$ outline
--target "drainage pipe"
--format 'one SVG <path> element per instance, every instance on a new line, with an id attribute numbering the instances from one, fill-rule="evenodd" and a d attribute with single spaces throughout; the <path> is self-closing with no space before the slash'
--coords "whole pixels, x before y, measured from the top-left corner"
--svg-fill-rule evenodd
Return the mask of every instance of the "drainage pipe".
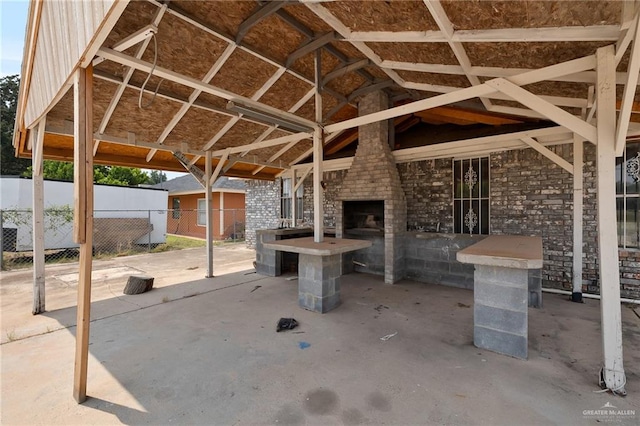
<path id="1" fill-rule="evenodd" d="M 572 292 L 564 290 L 547 288 L 542 288 L 542 292 L 556 294 L 560 294 L 565 295 L 572 296 Z M 640 299 L 635 299 L 621 298 L 620 301 L 626 303 L 640 305 Z M 597 294 L 582 293 L 582 297 L 587 298 L 601 300 L 601 295 Z"/>

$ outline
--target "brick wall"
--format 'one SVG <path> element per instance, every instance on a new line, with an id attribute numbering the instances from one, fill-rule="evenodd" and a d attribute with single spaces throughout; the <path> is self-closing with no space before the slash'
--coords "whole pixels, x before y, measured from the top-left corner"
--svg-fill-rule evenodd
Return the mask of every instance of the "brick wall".
<path id="1" fill-rule="evenodd" d="M 256 229 L 264 229 L 277 227 L 279 223 L 280 213 L 280 180 L 273 181 L 247 180 L 246 185 L 246 213 L 245 237 L 247 247 L 254 248 L 256 243 Z"/>
<path id="2" fill-rule="evenodd" d="M 389 129 L 387 120 L 364 125 L 358 127 L 359 140 L 353 162 L 345 177 L 338 197 L 340 201 L 384 200 L 384 274 L 386 283 L 394 283 L 404 277 L 404 253 L 403 240 L 406 229 L 406 201 L 399 175 L 389 144 Z M 358 104 L 358 111 L 361 116 L 387 109 L 389 104 L 388 96 L 380 90 L 364 95 Z M 343 203 L 335 203 L 336 219 L 336 237 L 343 237 Z"/>
<path id="3" fill-rule="evenodd" d="M 342 187 L 342 184 L 347 173 L 347 170 L 342 170 L 338 171 L 323 172 L 323 180 L 326 184 L 326 188 L 323 192 L 324 202 L 324 225 L 330 227 L 335 227 L 336 219 L 336 208 L 338 201 L 338 197 Z M 304 192 L 303 201 L 303 206 L 304 212 L 303 217 L 304 221 L 309 223 L 313 222 L 313 173 L 310 173 L 303 183 Z"/>
<path id="4" fill-rule="evenodd" d="M 573 226 L 572 175 L 532 149 L 494 153 L 490 156 L 491 172 L 490 190 L 491 194 L 490 228 L 492 234 L 514 234 L 535 235 L 543 237 L 544 254 L 543 285 L 547 287 L 572 290 L 572 256 Z M 435 231 L 439 222 L 441 232 L 451 233 L 453 225 L 452 208 L 452 159 L 438 159 L 399 164 L 398 169 L 407 204 L 407 228 L 423 227 L 427 231 Z M 597 239 L 595 173 L 595 147 L 586 142 L 584 158 L 583 279 L 583 292 L 599 293 Z M 620 250 L 621 291 L 622 297 L 640 298 L 640 249 Z M 324 173 L 323 179 L 328 184 L 325 193 L 325 224 L 331 224 L 330 212 L 335 212 L 335 191 L 339 190 L 344 179 L 344 171 Z M 573 162 L 572 145 L 564 145 L 549 148 L 569 161 Z M 305 181 L 305 215 L 313 216 L 312 191 Z"/>
<path id="5" fill-rule="evenodd" d="M 453 233 L 453 191 L 452 187 L 453 169 L 451 159 L 438 159 L 399 164 L 398 169 L 402 185 L 407 201 L 407 224 L 410 231 L 419 228 L 432 232 L 436 232 L 440 223 L 439 232 Z"/>
<path id="6" fill-rule="evenodd" d="M 573 237 L 572 200 L 573 176 L 532 149 L 493 153 L 490 158 L 491 168 L 490 194 L 491 198 L 490 227 L 492 234 L 516 234 L 542 236 L 543 242 L 544 267 L 542 273 L 543 284 L 548 287 L 572 289 L 572 241 Z M 572 145 L 564 145 L 550 148 L 557 154 L 572 162 Z"/>

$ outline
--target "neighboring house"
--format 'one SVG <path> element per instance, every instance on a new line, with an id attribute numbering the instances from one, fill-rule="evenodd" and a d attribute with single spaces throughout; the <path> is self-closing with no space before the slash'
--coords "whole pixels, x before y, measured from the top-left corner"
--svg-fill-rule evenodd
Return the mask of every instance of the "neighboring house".
<path id="1" fill-rule="evenodd" d="M 185 175 L 153 186 L 151 188 L 164 189 L 169 192 L 168 207 L 167 233 L 201 238 L 205 238 L 206 228 L 206 216 L 205 191 L 201 184 L 190 174 Z M 213 220 L 213 239 L 225 239 L 229 238 L 238 239 L 244 238 L 245 208 L 245 181 L 241 179 L 233 179 L 225 177 L 220 177 L 213 186 L 212 207 L 214 211 Z"/>
<path id="2" fill-rule="evenodd" d="M 111 185 L 95 184 L 94 191 L 94 246 L 128 239 L 131 243 L 146 244 L 159 244 L 165 242 L 167 217 L 166 211 L 167 199 L 167 192 L 151 188 L 129 187 Z M 6 250 L 15 251 L 28 251 L 33 250 L 31 214 L 33 203 L 33 185 L 31 179 L 17 176 L 1 176 L 0 181 L 1 194 L 0 201 L 3 234 L 6 238 L 3 245 Z M 45 249 L 58 249 L 78 247 L 73 241 L 73 223 L 71 214 L 74 200 L 74 182 L 44 180 L 45 231 Z"/>

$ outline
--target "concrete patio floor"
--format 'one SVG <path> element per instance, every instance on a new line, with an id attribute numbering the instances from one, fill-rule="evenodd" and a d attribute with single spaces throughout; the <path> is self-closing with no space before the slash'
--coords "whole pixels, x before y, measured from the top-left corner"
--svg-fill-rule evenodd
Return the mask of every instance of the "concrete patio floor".
<path id="1" fill-rule="evenodd" d="M 544 309 L 529 309 L 529 360 L 521 361 L 473 347 L 473 295 L 471 291 L 405 281 L 393 286 L 384 285 L 381 277 L 354 273 L 342 278 L 342 305 L 324 316 L 297 307 L 297 281 L 280 277 L 268 278 L 244 270 L 212 279 L 194 279 L 191 267 L 204 264 L 193 255 L 195 266 L 173 253 L 155 266 L 158 274 L 164 262 L 168 278 L 155 275 L 162 285 L 147 294 L 126 297 L 112 288 L 99 290 L 104 297 L 93 303 L 87 403 L 78 406 L 71 396 L 74 358 L 75 307 L 58 308 L 38 317 L 30 316 L 30 300 L 18 302 L 16 294 L 2 294 L 3 335 L 18 303 L 28 312 L 15 323 L 13 339 L 2 344 L 1 424 L 481 424 L 502 425 L 525 424 L 595 424 L 606 422 L 634 425 L 640 424 L 640 319 L 630 307 L 623 306 L 623 335 L 628 397 L 623 398 L 606 393 L 596 393 L 601 354 L 599 301 L 587 300 L 585 304 L 568 303 L 566 296 L 544 294 Z M 590 415 L 588 410 L 597 410 L 609 403 L 619 410 L 635 410 L 635 415 L 616 416 Z M 296 330 L 276 333 L 276 321 L 281 317 L 295 317 L 301 324 Z M 76 297 L 71 285 L 49 304 L 50 309 L 64 297 Z M 3 289 L 9 280 L 11 274 L 3 274 Z M 398 332 L 384 342 L 380 337 Z M 144 258 L 139 266 L 150 265 Z"/>

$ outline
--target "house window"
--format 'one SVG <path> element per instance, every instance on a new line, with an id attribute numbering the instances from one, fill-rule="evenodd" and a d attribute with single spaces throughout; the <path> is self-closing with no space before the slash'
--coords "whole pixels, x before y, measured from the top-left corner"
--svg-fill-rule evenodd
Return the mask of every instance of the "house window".
<path id="1" fill-rule="evenodd" d="M 175 219 L 180 219 L 180 199 L 178 198 L 173 198 L 172 201 L 172 218 Z"/>
<path id="2" fill-rule="evenodd" d="M 293 186 L 291 178 L 283 178 L 281 185 L 281 219 L 292 219 L 292 198 Z M 303 216 L 303 196 L 304 192 L 303 185 L 300 185 L 295 194 L 296 210 L 296 220 L 302 220 Z M 291 224 L 295 227 L 295 222 Z"/>
<path id="3" fill-rule="evenodd" d="M 619 246 L 623 248 L 640 248 L 640 142 L 626 145 L 624 156 L 616 158 L 616 203 Z"/>
<path id="4" fill-rule="evenodd" d="M 206 199 L 198 199 L 197 202 L 197 225 L 202 226 L 206 226 Z"/>
<path id="5" fill-rule="evenodd" d="M 454 233 L 489 234 L 489 171 L 489 157 L 476 158 L 459 160 L 454 160 L 453 170 L 454 174 Z"/>

